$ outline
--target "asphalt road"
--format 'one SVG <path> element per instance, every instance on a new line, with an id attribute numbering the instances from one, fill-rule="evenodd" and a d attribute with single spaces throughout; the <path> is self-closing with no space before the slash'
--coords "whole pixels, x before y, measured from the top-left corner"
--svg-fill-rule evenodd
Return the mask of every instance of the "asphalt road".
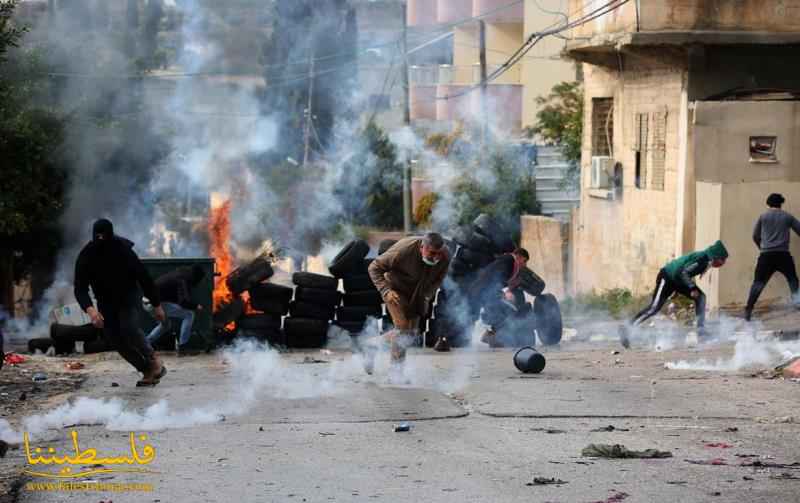
<path id="1" fill-rule="evenodd" d="M 800 462 L 800 382 L 751 376 L 764 365 L 726 372 L 665 369 L 664 362 L 703 359 L 728 361 L 734 353 L 732 343 L 654 353 L 648 346 L 617 354 L 614 342 L 595 337 L 593 342 L 572 342 L 547 352 L 548 366 L 540 376 L 522 375 L 514 369 L 510 350 L 459 350 L 443 354 L 427 351 L 411 352 L 409 364 L 410 385 L 392 386 L 385 383 L 385 360 L 374 377 L 362 374 L 359 361 L 348 352 L 251 353 L 235 356 L 209 355 L 178 359 L 164 356 L 170 372 L 157 388 L 134 388 L 136 375 L 115 357 L 86 356 L 85 385 L 74 395 L 96 399 L 46 423 L 71 427 L 47 430 L 32 446 L 70 449 L 68 430 L 77 430 L 82 450 L 89 446 L 108 456 L 128 452 L 130 431 L 145 432 L 156 456 L 145 468 L 155 473 L 99 473 L 84 479 L 89 484 L 147 484 L 152 491 L 41 491 L 23 484 L 19 501 L 207 502 L 234 501 L 327 502 L 334 501 L 533 502 L 784 502 L 797 501 L 800 493 L 800 465 L 780 468 L 741 466 L 753 462 L 781 464 Z M 581 457 L 581 449 L 592 443 L 622 444 L 631 449 L 655 448 L 673 453 L 671 458 L 611 460 Z M 3 469 L 25 468 L 24 451 L 16 450 L 2 464 Z M 562 480 L 559 485 L 532 485 L 535 476 Z M 409 432 L 394 432 L 394 425 L 406 420 L 412 426 Z M 49 480 L 28 476 L 25 483 L 41 483 Z M 717 465 L 696 465 L 686 460 L 706 462 L 716 459 Z M 615 431 L 592 431 L 612 425 Z"/>

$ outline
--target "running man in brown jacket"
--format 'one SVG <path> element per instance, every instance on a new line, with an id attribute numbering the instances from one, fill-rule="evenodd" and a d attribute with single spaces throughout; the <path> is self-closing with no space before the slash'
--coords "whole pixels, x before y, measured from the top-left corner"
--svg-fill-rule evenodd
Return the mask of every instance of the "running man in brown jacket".
<path id="1" fill-rule="evenodd" d="M 450 260 L 449 254 L 441 235 L 437 233 L 428 233 L 422 237 L 408 237 L 399 241 L 372 262 L 369 268 L 370 277 L 383 298 L 394 323 L 394 329 L 387 334 L 391 349 L 392 368 L 390 374 L 390 380 L 401 379 L 407 346 L 416 338 L 420 318 L 425 315 L 433 297 L 445 278 Z M 368 373 L 372 373 L 372 360 L 368 359 L 366 369 Z"/>

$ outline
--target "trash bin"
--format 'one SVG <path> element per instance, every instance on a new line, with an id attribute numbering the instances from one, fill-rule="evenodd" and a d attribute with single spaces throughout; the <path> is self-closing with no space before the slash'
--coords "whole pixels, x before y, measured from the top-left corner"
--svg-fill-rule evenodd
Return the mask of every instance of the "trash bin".
<path id="1" fill-rule="evenodd" d="M 201 266 L 206 273 L 204 279 L 191 292 L 191 298 L 203 307 L 202 311 L 196 313 L 191 337 L 187 346 L 192 349 L 204 350 L 214 341 L 212 319 L 215 259 L 207 257 L 198 257 L 196 258 L 143 258 L 142 261 L 145 267 L 154 280 L 163 275 L 181 267 Z M 177 337 L 179 326 L 178 322 L 173 321 L 170 333 L 163 336 L 158 345 L 170 349 L 174 348 L 175 342 L 173 337 Z M 142 310 L 140 327 L 147 333 L 154 328 L 157 323 L 151 314 Z"/>

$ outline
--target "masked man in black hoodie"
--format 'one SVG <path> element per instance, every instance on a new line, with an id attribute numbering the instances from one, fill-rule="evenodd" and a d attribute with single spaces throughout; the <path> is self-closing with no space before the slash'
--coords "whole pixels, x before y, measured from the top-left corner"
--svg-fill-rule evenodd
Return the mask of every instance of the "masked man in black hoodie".
<path id="1" fill-rule="evenodd" d="M 104 335 L 108 342 L 114 345 L 121 356 L 143 374 L 143 379 L 137 382 L 137 386 L 153 386 L 166 374 L 166 369 L 149 344 L 138 324 L 138 317 L 141 306 L 141 295 L 139 286 L 154 308 L 154 316 L 162 323 L 167 320 L 154 282 L 132 248 L 134 243 L 114 235 L 112 223 L 106 219 L 100 219 L 93 224 L 93 238 L 81 251 L 76 262 L 74 293 L 78 302 L 91 319 L 94 326 L 104 330 Z M 97 302 L 95 307 L 89 293 L 90 286 Z"/>

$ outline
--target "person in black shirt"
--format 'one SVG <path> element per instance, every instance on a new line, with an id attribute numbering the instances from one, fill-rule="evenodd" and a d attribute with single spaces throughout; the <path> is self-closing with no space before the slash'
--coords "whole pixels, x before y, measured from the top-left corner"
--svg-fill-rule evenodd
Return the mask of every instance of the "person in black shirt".
<path id="1" fill-rule="evenodd" d="M 102 218 L 93 224 L 93 238 L 79 253 L 76 263 L 74 283 L 74 293 L 78 302 L 91 319 L 93 326 L 103 329 L 105 338 L 114 346 L 122 357 L 143 374 L 143 379 L 137 382 L 137 386 L 149 386 L 157 384 L 166 373 L 166 369 L 147 341 L 137 322 L 141 303 L 139 286 L 154 308 L 154 316 L 163 323 L 166 319 L 155 284 L 136 254 L 132 249 L 134 243 L 114 235 L 112 222 Z M 97 301 L 96 308 L 89 294 L 89 287 Z"/>
<path id="2" fill-rule="evenodd" d="M 482 320 L 490 327 L 481 335 L 481 341 L 493 347 L 498 346 L 497 337 L 497 332 L 507 317 L 509 310 L 517 310 L 524 302 L 524 294 L 518 287 L 519 272 L 526 266 L 529 259 L 529 253 L 524 248 L 517 248 L 511 253 L 500 256 L 480 272 L 479 276 L 470 288 L 469 296 L 472 308 L 475 313 L 479 312 L 483 308 Z"/>
<path id="3" fill-rule="evenodd" d="M 191 267 L 182 267 L 161 276 L 155 282 L 158 290 L 162 306 L 167 317 L 167 321 L 159 324 L 151 331 L 147 338 L 151 345 L 155 344 L 158 340 L 169 327 L 169 318 L 181 318 L 181 325 L 177 351 L 179 355 L 186 354 L 196 311 L 202 310 L 202 306 L 191 299 L 191 291 L 205 278 L 205 272 L 201 266 L 195 265 Z"/>

